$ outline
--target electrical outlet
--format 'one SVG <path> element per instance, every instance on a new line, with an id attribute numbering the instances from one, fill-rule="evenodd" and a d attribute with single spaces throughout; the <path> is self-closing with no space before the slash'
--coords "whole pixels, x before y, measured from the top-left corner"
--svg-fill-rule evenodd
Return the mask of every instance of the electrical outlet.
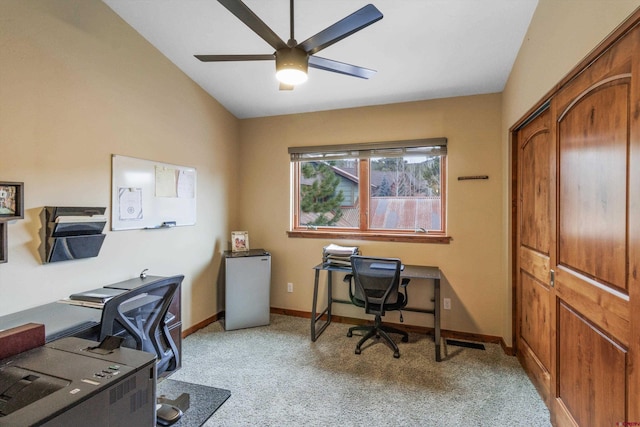
<path id="1" fill-rule="evenodd" d="M 444 298 L 443 301 L 443 306 L 445 310 L 450 310 L 451 308 L 451 299 L 449 298 Z"/>
<path id="2" fill-rule="evenodd" d="M 293 283 L 289 282 L 288 284 L 287 282 L 287 292 L 292 293 L 293 291 Z"/>

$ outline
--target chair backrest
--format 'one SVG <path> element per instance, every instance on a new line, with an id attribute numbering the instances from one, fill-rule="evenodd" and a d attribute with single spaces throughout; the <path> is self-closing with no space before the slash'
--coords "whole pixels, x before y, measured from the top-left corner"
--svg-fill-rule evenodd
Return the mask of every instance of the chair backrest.
<path id="1" fill-rule="evenodd" d="M 385 305 L 394 304 L 398 301 L 398 296 L 400 280 L 401 262 L 398 258 L 384 258 L 368 257 L 355 255 L 351 257 L 351 261 L 355 286 L 354 295 L 355 298 L 364 302 L 366 312 L 376 314 L 384 315 L 385 309 Z"/>
<path id="2" fill-rule="evenodd" d="M 125 340 L 125 346 L 148 352 L 157 355 L 157 374 L 174 369 L 179 365 L 179 353 L 166 324 L 165 319 L 176 291 L 184 278 L 184 276 L 180 275 L 167 278 L 130 290 L 112 298 L 104 305 L 101 322 L 100 341 L 109 335 L 122 336 Z"/>

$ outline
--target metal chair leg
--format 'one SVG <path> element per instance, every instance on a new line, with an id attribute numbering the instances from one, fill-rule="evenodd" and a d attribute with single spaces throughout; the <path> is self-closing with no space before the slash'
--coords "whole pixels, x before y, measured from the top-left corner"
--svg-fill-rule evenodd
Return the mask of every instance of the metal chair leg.
<path id="1" fill-rule="evenodd" d="M 385 339 L 387 341 L 394 351 L 394 358 L 398 358 L 400 357 L 399 350 L 396 343 L 392 340 L 384 329 L 380 328 L 378 330 L 381 337 Z"/>
<path id="2" fill-rule="evenodd" d="M 349 329 L 346 336 L 351 337 L 353 333 L 353 331 L 357 331 L 361 330 L 364 331 L 368 331 L 373 327 L 369 325 L 359 325 L 361 326 L 356 326 L 349 328 Z"/>
<path id="3" fill-rule="evenodd" d="M 395 333 L 401 335 L 402 335 L 402 341 L 404 342 L 408 342 L 408 333 L 404 331 L 388 326 L 384 325 L 383 325 L 382 325 L 378 328 L 388 333 Z"/>
<path id="4" fill-rule="evenodd" d="M 355 354 L 360 354 L 361 352 L 361 348 L 362 344 L 371 338 L 375 335 L 377 331 L 376 328 L 372 328 L 366 335 L 362 337 L 362 338 L 358 343 L 356 347 Z"/>

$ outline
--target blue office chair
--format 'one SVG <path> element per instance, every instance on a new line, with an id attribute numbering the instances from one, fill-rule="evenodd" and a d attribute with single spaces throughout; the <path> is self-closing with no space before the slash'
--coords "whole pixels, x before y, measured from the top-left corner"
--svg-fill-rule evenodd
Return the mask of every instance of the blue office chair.
<path id="1" fill-rule="evenodd" d="M 402 335 L 402 342 L 408 342 L 408 334 L 404 331 L 382 324 L 382 318 L 386 311 L 400 310 L 406 306 L 408 300 L 406 287 L 409 282 L 408 278 L 400 279 L 401 265 L 401 260 L 393 258 L 378 258 L 353 255 L 351 261 L 353 274 L 347 275 L 344 280 L 349 282 L 349 296 L 354 305 L 364 307 L 366 313 L 375 315 L 374 325 L 354 326 L 349 329 L 347 336 L 351 337 L 354 331 L 359 330 L 368 331 L 357 344 L 354 354 L 360 354 L 362 345 L 369 339 L 375 336 L 377 338 L 381 337 L 393 348 L 395 359 L 400 357 L 399 348 L 387 333 L 394 333 Z M 399 292 L 401 286 L 404 292 Z"/>
<path id="2" fill-rule="evenodd" d="M 179 365 L 179 353 L 167 327 L 170 315 L 168 310 L 176 291 L 185 277 L 181 275 L 171 277 L 125 292 L 110 299 L 103 308 L 99 341 L 111 335 L 124 337 L 124 346 L 156 354 L 157 377 L 166 371 L 175 370 Z"/>

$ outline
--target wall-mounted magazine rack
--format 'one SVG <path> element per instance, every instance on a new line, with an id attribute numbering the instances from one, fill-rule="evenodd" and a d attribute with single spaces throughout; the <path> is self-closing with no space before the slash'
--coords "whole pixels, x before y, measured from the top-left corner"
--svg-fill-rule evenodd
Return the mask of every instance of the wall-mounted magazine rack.
<path id="1" fill-rule="evenodd" d="M 96 257 L 100 250 L 106 236 L 102 232 L 106 224 L 105 207 L 45 207 L 46 232 L 45 243 L 45 263 Z"/>

